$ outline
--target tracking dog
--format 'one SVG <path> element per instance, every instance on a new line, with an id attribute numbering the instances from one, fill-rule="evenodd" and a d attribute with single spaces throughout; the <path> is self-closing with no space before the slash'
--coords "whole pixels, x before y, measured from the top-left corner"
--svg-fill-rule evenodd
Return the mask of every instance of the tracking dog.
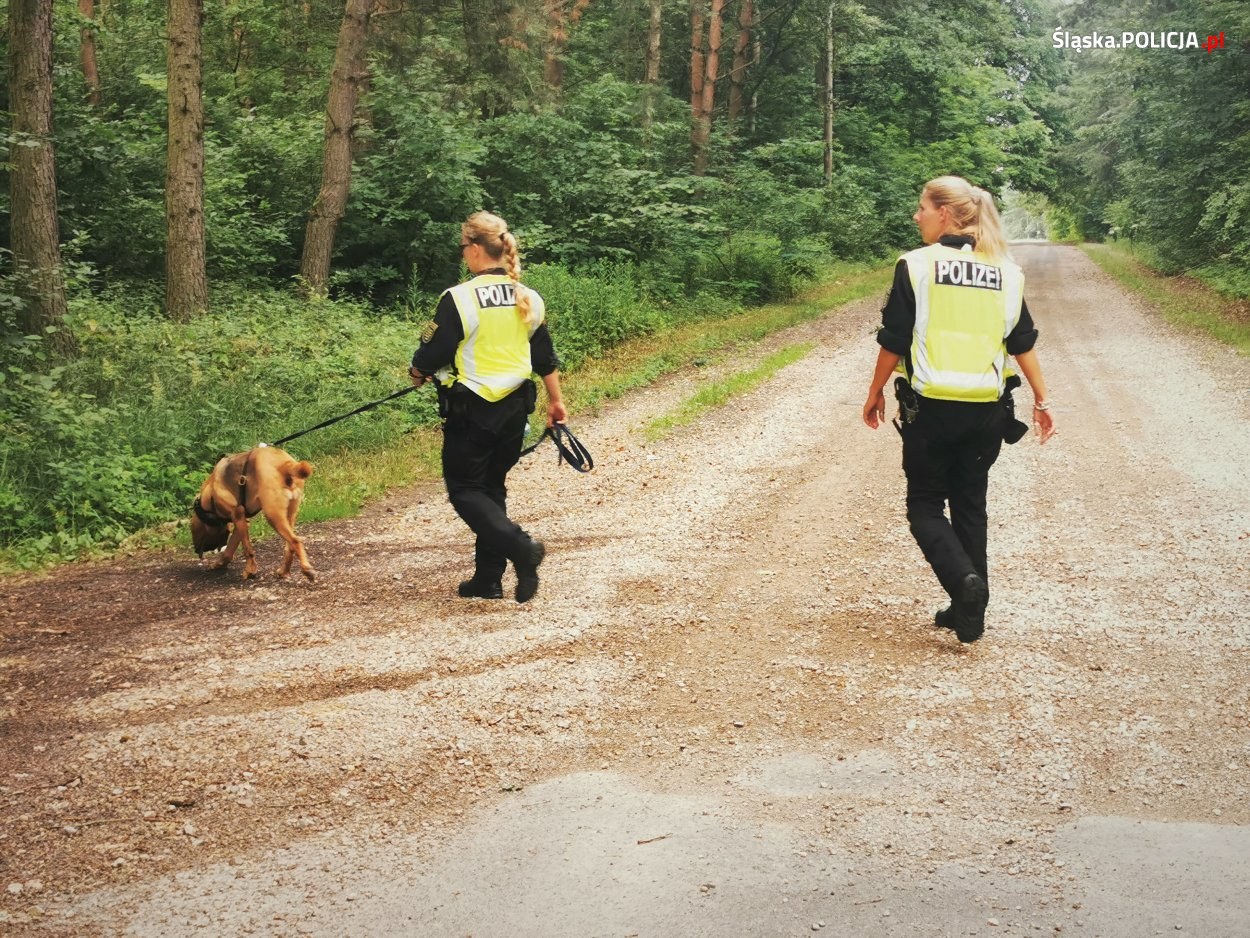
<path id="1" fill-rule="evenodd" d="M 296 556 L 304 576 L 313 581 L 315 573 L 306 555 L 302 541 L 295 533 L 294 525 L 304 494 L 304 484 L 315 468 L 308 462 L 295 460 L 283 450 L 263 444 L 249 451 L 222 457 L 216 464 L 192 506 L 191 530 L 194 547 L 200 556 L 225 546 L 225 551 L 210 565 L 214 570 L 228 566 L 241 542 L 246 560 L 243 576 L 246 580 L 256 574 L 257 568 L 247 520 L 260 511 L 286 543 L 283 561 L 276 574 L 286 577 Z"/>

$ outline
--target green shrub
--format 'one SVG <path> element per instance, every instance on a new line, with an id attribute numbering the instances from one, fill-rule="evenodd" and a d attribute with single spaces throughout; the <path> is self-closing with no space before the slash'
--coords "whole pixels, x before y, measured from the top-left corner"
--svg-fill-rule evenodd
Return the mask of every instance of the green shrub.
<path id="1" fill-rule="evenodd" d="M 777 237 L 752 231 L 743 231 L 730 236 L 719 245 L 706 249 L 700 254 L 694 267 L 692 280 L 717 294 L 745 303 L 760 304 L 793 297 L 801 284 L 813 277 L 818 259 L 823 253 L 819 245 L 809 238 L 786 245 Z"/>
<path id="2" fill-rule="evenodd" d="M 416 324 L 342 301 L 308 304 L 283 293 L 236 293 L 214 295 L 214 311 L 184 325 L 174 325 L 154 314 L 150 305 L 113 298 L 74 302 L 73 319 L 80 352 L 75 360 L 49 368 L 41 339 L 17 336 L 11 322 L 0 332 L 6 340 L 0 362 L 0 419 L 7 428 L 0 445 L 0 538 L 5 544 L 60 534 L 106 543 L 142 526 L 182 515 L 215 457 L 301 430 L 407 385 L 406 366 L 419 336 Z M 295 441 L 291 450 L 309 458 L 349 447 L 365 450 L 382 447 L 413 426 L 434 421 L 433 404 L 428 396 L 414 395 Z"/>
<path id="3" fill-rule="evenodd" d="M 654 305 L 643 297 L 637 285 L 637 269 L 631 265 L 606 261 L 586 265 L 574 273 L 555 265 L 534 265 L 525 274 L 525 281 L 544 296 L 549 324 L 557 349 L 566 368 L 573 367 L 585 358 L 596 356 L 629 337 L 653 331 L 665 321 Z"/>
<path id="4" fill-rule="evenodd" d="M 212 311 L 185 324 L 173 324 L 160 315 L 158 286 L 115 287 L 94 298 L 76 297 L 71 304 L 71 319 L 80 348 L 75 360 L 53 365 L 42 337 L 21 336 L 15 324 L 17 304 L 2 302 L 11 291 L 0 278 L 0 421 L 7 429 L 0 441 L 0 543 L 25 545 L 33 554 L 62 555 L 116 542 L 132 530 L 182 516 L 216 457 L 302 430 L 407 386 L 406 366 L 418 341 L 419 327 L 407 311 L 386 315 L 364 303 L 341 300 L 306 302 L 286 292 L 231 289 L 213 292 Z M 632 336 L 660 328 L 667 319 L 660 303 L 643 293 L 635 265 L 601 260 L 574 273 L 552 264 L 529 267 L 525 280 L 544 295 L 557 348 L 568 368 Z M 292 452 L 309 459 L 347 449 L 369 452 L 389 448 L 398 434 L 436 421 L 434 395 L 414 394 L 308 435 L 288 445 Z"/>

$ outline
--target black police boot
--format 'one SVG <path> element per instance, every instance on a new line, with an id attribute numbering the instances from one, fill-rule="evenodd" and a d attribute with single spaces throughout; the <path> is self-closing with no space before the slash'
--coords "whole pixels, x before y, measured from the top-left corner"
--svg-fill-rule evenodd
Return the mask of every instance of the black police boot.
<path id="1" fill-rule="evenodd" d="M 936 612 L 934 618 L 934 623 L 935 627 L 955 631 L 956 627 L 954 609 L 950 606 Z"/>
<path id="2" fill-rule="evenodd" d="M 537 569 L 545 557 L 545 545 L 540 541 L 531 539 L 527 547 L 525 560 L 513 561 L 517 577 L 515 598 L 518 603 L 528 602 L 536 594 L 539 583 Z"/>
<path id="3" fill-rule="evenodd" d="M 503 595 L 501 580 L 495 580 L 479 579 L 476 575 L 472 578 L 461 582 L 458 588 L 458 595 L 463 598 L 501 599 Z"/>
<path id="4" fill-rule="evenodd" d="M 979 574 L 972 573 L 965 576 L 961 582 L 956 600 L 952 605 L 955 632 L 961 643 L 972 643 L 979 639 L 984 631 L 984 618 L 989 597 L 988 584 Z"/>

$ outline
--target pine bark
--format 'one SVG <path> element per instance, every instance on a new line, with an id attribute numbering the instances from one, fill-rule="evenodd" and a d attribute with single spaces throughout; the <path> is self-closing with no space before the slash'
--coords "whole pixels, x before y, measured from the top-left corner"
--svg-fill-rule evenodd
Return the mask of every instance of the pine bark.
<path id="1" fill-rule="evenodd" d="M 728 104 L 728 119 L 731 127 L 735 127 L 743 108 L 743 91 L 746 72 L 751 60 L 747 52 L 751 45 L 751 41 L 754 24 L 754 10 L 752 0 L 742 0 L 739 15 L 739 30 L 736 38 L 733 63 L 730 75 L 730 88 Z"/>
<path id="2" fill-rule="evenodd" d="M 567 37 L 567 19 L 566 0 L 544 0 L 544 10 L 547 22 L 548 35 L 544 57 L 544 80 L 548 88 L 558 93 L 562 89 L 563 75 L 563 65 L 562 56 Z"/>
<path id="3" fill-rule="evenodd" d="M 185 322 L 207 309 L 206 246 L 204 211 L 204 124 L 202 94 L 202 0 L 168 0 L 167 91 L 168 122 L 166 196 L 167 245 L 166 250 L 166 312 L 173 321 Z"/>
<path id="4" fill-rule="evenodd" d="M 830 1 L 825 28 L 824 89 L 823 100 L 824 134 L 824 181 L 826 186 L 831 186 L 833 177 L 834 123 L 834 81 L 835 59 L 834 24 L 835 0 Z"/>
<path id="5" fill-rule="evenodd" d="M 9 0 L 9 106 L 11 110 L 10 132 L 18 144 L 10 147 L 11 246 L 23 305 L 18 321 L 28 334 L 47 334 L 47 327 L 62 327 L 67 305 L 60 257 L 55 155 L 52 139 L 53 68 L 52 0 Z M 73 336 L 63 327 L 51 332 L 51 343 L 63 355 L 73 351 Z"/>
<path id="6" fill-rule="evenodd" d="M 756 127 L 756 119 L 758 112 L 759 97 L 757 84 L 751 95 L 748 108 L 748 132 L 754 134 Z M 763 62 L 763 43 L 758 31 L 756 31 L 752 41 L 753 51 L 753 62 L 758 63 Z"/>
<path id="7" fill-rule="evenodd" d="M 649 16 L 646 60 L 644 81 L 645 87 L 645 99 L 642 120 L 644 130 L 649 131 L 653 122 L 659 81 L 661 46 L 662 0 L 649 0 Z"/>
<path id="8" fill-rule="evenodd" d="M 644 80 L 647 85 L 653 87 L 659 83 L 660 66 L 662 23 L 662 0 L 649 0 L 649 11 L 648 36 L 645 76 Z"/>
<path id="9" fill-rule="evenodd" d="M 95 30 L 88 26 L 81 29 L 80 42 L 81 61 L 84 79 L 88 89 L 88 100 L 93 107 L 99 107 L 102 101 L 95 43 Z M 94 0 L 79 0 L 79 11 L 86 20 L 94 22 Z"/>
<path id="10" fill-rule="evenodd" d="M 717 73 L 719 65 L 719 50 L 722 36 L 724 0 L 712 0 L 708 28 L 708 44 L 704 64 L 704 76 L 700 88 L 700 101 L 692 131 L 693 173 L 700 177 L 706 173 L 708 161 L 708 149 L 711 135 Z"/>
<path id="11" fill-rule="evenodd" d="M 700 118 L 702 101 L 702 88 L 704 80 L 704 23 L 707 0 L 691 0 L 690 14 L 691 23 L 690 72 L 692 122 L 697 123 Z M 694 141 L 692 129 L 692 146 Z"/>
<path id="12" fill-rule="evenodd" d="M 356 105 L 361 87 L 367 79 L 367 40 L 369 23 L 374 7 L 374 0 L 347 0 L 339 35 L 331 77 L 325 124 L 325 139 L 322 182 L 308 220 L 301 264 L 302 288 L 309 297 L 326 295 L 336 232 L 344 213 L 350 190 L 352 167 L 352 148 Z"/>

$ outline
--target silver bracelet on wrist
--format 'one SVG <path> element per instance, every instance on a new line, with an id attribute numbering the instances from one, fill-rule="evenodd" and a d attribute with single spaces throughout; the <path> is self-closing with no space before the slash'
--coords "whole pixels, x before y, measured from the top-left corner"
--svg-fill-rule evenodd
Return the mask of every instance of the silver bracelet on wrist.
<path id="1" fill-rule="evenodd" d="M 1034 405 L 1034 409 L 1041 411 L 1046 411 L 1050 409 L 1050 401 L 1035 401 Z"/>

